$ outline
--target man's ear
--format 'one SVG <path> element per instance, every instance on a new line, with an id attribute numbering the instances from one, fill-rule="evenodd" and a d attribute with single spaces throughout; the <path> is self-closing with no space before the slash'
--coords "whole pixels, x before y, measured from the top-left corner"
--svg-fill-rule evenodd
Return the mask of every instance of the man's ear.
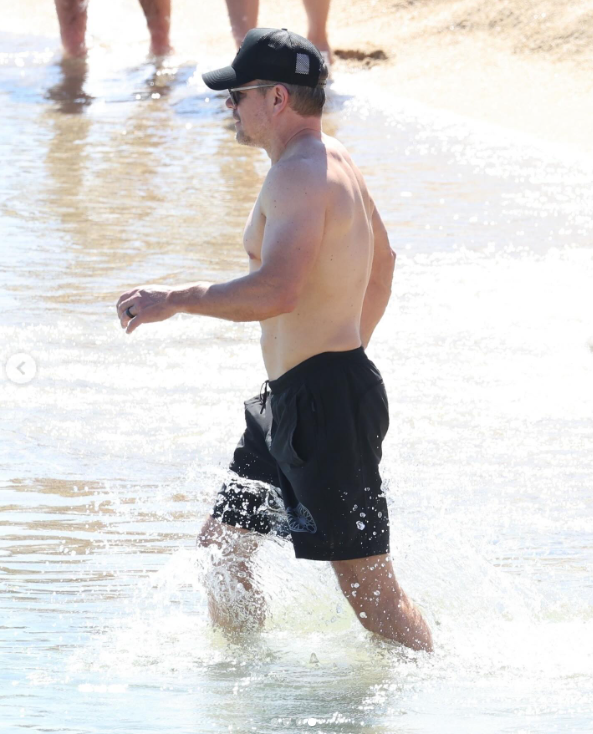
<path id="1" fill-rule="evenodd" d="M 279 84 L 273 90 L 273 110 L 274 114 L 278 114 L 284 110 L 288 106 L 289 100 L 289 93 L 287 89 L 283 85 Z"/>

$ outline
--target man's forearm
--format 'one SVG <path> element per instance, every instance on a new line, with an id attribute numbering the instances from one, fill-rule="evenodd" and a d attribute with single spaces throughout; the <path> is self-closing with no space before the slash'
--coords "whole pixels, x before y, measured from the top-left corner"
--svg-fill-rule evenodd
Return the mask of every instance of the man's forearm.
<path id="1" fill-rule="evenodd" d="M 177 313 L 185 313 L 208 316 L 238 322 L 260 321 L 291 311 L 292 305 L 288 294 L 276 284 L 268 281 L 257 272 L 228 282 L 215 284 L 203 282 L 182 285 L 172 289 L 167 296 L 167 300 Z"/>

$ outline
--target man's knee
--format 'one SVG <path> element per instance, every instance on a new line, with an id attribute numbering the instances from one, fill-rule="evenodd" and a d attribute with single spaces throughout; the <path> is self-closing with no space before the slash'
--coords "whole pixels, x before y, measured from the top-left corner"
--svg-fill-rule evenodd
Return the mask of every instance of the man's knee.
<path id="1" fill-rule="evenodd" d="M 253 532 L 238 527 L 232 526 L 222 522 L 213 516 L 209 516 L 202 527 L 197 537 L 196 544 L 200 547 L 206 548 L 214 546 L 219 549 L 224 553 L 231 553 L 238 556 L 248 556 L 256 550 L 258 544 Z"/>
<path id="2" fill-rule="evenodd" d="M 220 546 L 221 545 L 223 533 L 222 523 L 212 516 L 209 516 L 203 525 L 198 534 L 196 541 L 197 546 L 202 547 L 208 547 L 212 545 Z"/>

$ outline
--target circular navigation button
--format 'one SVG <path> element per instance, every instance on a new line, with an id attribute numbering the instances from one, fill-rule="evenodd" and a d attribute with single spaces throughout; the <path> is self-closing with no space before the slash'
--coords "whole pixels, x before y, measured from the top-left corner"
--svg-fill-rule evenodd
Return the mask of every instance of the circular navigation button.
<path id="1" fill-rule="evenodd" d="M 5 368 L 7 378 L 14 383 L 19 384 L 27 384 L 36 377 L 37 367 L 35 360 L 29 355 L 25 353 L 18 353 L 13 355 L 7 360 Z"/>

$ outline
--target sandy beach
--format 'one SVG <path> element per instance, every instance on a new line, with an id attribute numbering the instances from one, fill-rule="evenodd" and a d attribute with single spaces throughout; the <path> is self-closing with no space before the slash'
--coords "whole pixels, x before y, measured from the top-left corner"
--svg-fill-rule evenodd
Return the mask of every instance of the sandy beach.
<path id="1" fill-rule="evenodd" d="M 385 84 L 386 94 L 403 96 L 431 106 L 524 132 L 553 144 L 571 148 L 580 156 L 593 156 L 593 136 L 589 133 L 593 112 L 593 1 L 583 0 L 562 4 L 547 0 L 396 0 L 332 0 L 328 32 L 336 55 L 336 71 L 346 66 L 368 68 L 376 80 Z M 205 47 L 226 55 L 235 54 L 224 0 L 207 3 L 180 0 L 173 2 L 172 42 L 182 57 Z M 111 42 L 144 46 L 149 36 L 136 0 L 98 2 L 90 0 L 88 34 L 91 48 Z M 41 7 L 29 0 L 5 10 L 4 23 L 7 32 L 59 36 L 53 2 Z M 306 34 L 306 17 L 301 0 L 260 0 L 259 26 L 284 27 Z"/>
<path id="2" fill-rule="evenodd" d="M 336 52 L 336 69 L 346 65 L 366 66 L 386 88 L 386 93 L 407 97 L 426 104 L 530 134 L 556 145 L 572 147 L 587 156 L 593 155 L 593 139 L 590 122 L 593 113 L 593 2 L 585 0 L 562 5 L 548 0 L 500 0 L 496 2 L 465 0 L 333 0 L 329 25 L 330 39 Z M 291 25 L 302 33 L 306 26 L 301 4 L 295 0 L 280 4 L 271 0 L 262 0 L 259 25 Z"/>

